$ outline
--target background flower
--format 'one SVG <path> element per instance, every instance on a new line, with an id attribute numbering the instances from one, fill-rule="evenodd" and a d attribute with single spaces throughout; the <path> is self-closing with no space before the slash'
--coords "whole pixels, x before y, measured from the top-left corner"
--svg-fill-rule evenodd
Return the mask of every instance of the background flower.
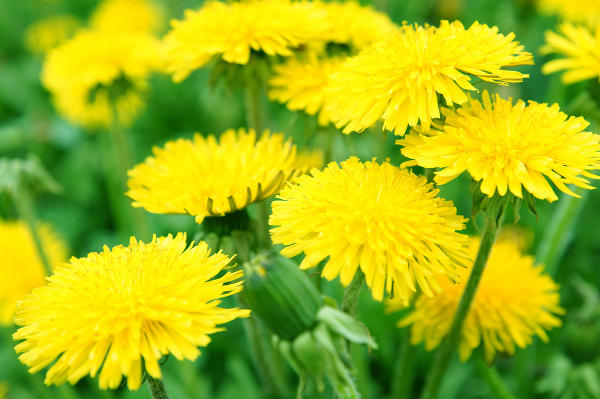
<path id="1" fill-rule="evenodd" d="M 28 50 L 37 54 L 45 54 L 50 50 L 63 43 L 73 35 L 80 27 L 80 23 L 78 19 L 71 15 L 55 15 L 35 22 L 28 27 L 25 33 L 25 44 Z"/>
<path id="2" fill-rule="evenodd" d="M 164 26 L 165 18 L 165 13 L 161 6 L 154 0 L 103 0 L 95 10 L 91 17 L 90 24 L 93 29 L 115 32 L 132 32 L 151 33 L 159 31 Z"/>

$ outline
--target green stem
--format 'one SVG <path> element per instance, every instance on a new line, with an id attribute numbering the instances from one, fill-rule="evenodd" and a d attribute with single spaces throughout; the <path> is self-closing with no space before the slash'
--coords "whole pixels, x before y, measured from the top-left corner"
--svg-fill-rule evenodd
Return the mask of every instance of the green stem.
<path id="1" fill-rule="evenodd" d="M 357 313 L 358 305 L 358 300 L 359 296 L 364 280 L 364 275 L 360 269 L 358 269 L 351 283 L 349 284 L 344 293 L 342 303 L 342 311 L 354 317 Z"/>
<path id="2" fill-rule="evenodd" d="M 477 366 L 479 373 L 485 380 L 497 399 L 516 399 L 516 397 L 508 388 L 503 381 L 495 367 L 488 365 L 481 355 L 478 354 L 476 360 Z"/>
<path id="3" fill-rule="evenodd" d="M 410 343 L 410 328 L 405 328 L 403 332 L 403 339 L 401 344 L 400 353 L 395 366 L 394 375 L 392 386 L 392 392 L 391 399 L 403 399 L 408 398 L 411 391 L 412 379 L 414 371 L 412 365 L 412 361 L 414 353 L 414 348 Z"/>
<path id="4" fill-rule="evenodd" d="M 52 268 L 40 237 L 37 224 L 37 218 L 31 194 L 27 188 L 23 188 L 18 191 L 18 198 L 14 198 L 14 203 L 20 218 L 26 222 L 30 231 L 38 254 L 47 276 L 52 275 Z"/>
<path id="5" fill-rule="evenodd" d="M 147 379 L 148 383 L 151 393 L 153 399 L 169 399 L 168 395 L 163 382 L 161 379 L 156 379 L 149 375 L 147 375 Z"/>
<path id="6" fill-rule="evenodd" d="M 245 91 L 246 122 L 248 129 L 254 129 L 257 135 L 261 135 L 265 127 L 265 117 L 266 111 L 263 102 L 262 93 L 263 95 L 263 86 L 255 82 L 257 84 L 248 84 Z"/>
<path id="7" fill-rule="evenodd" d="M 559 262 L 563 256 L 566 249 L 573 236 L 573 227 L 589 195 L 589 190 L 576 188 L 574 191 L 583 198 L 577 198 L 566 194 L 562 196 L 550 222 L 546 229 L 536 252 L 536 257 L 537 261 L 545 265 L 549 275 L 555 276 L 558 270 Z"/>
<path id="8" fill-rule="evenodd" d="M 448 333 L 439 348 L 434 359 L 434 363 L 426 383 L 421 399 L 432 399 L 436 398 L 438 392 L 443 378 L 460 341 L 463 324 L 466 318 L 480 281 L 486 264 L 503 219 L 504 207 L 498 219 L 493 219 L 487 218 L 485 226 L 482 234 L 481 241 L 470 275 L 459 303 L 450 328 Z"/>

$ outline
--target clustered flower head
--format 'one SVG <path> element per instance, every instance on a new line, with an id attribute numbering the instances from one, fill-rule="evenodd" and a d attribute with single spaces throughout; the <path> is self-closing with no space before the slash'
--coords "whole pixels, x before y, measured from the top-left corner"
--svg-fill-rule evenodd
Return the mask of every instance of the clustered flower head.
<path id="1" fill-rule="evenodd" d="M 35 22 L 28 27 L 25 33 L 25 45 L 28 50 L 36 54 L 45 54 L 52 49 L 68 40 L 80 27 L 80 21 L 72 15 L 55 15 Z"/>
<path id="2" fill-rule="evenodd" d="M 542 52 L 549 54 L 557 54 L 563 57 L 549 61 L 542 68 L 542 72 L 548 74 L 560 71 L 565 71 L 562 76 L 562 80 L 565 84 L 569 84 L 588 79 L 596 78 L 600 78 L 600 29 L 595 29 L 594 33 L 584 26 L 578 26 L 568 23 L 564 23 L 558 28 L 559 34 L 551 31 L 546 32 L 546 45 L 542 48 Z"/>
<path id="3" fill-rule="evenodd" d="M 85 258 L 71 258 L 70 263 L 58 269 L 45 286 L 34 289 L 20 305 L 14 322 L 22 327 L 13 335 L 16 340 L 24 340 L 15 347 L 22 362 L 29 366 L 32 373 L 49 366 L 45 380 L 46 384 L 75 383 L 88 374 L 94 377 L 99 373 L 99 387 L 116 389 L 125 375 L 129 389 L 136 389 L 141 385 L 143 370 L 155 378 L 161 378 L 158 360 L 164 355 L 170 354 L 176 358 L 194 360 L 200 353 L 198 347 L 207 345 L 210 341 L 209 335 L 223 329 L 219 325 L 249 314 L 247 310 L 220 308 L 220 299 L 241 291 L 241 271 L 226 271 L 232 259 L 221 253 L 211 254 L 206 242 L 187 247 L 185 234 L 155 238 L 147 244 L 132 238 L 129 246 L 105 247 L 101 253 L 91 253 Z"/>
<path id="4" fill-rule="evenodd" d="M 592 27 L 596 26 L 600 20 L 600 3 L 596 0 L 571 0 L 567 2 L 563 0 L 537 0 L 538 7 L 542 12 L 559 15 L 560 19 L 570 22 L 587 24 L 585 25 Z"/>
<path id="5" fill-rule="evenodd" d="M 167 143 L 164 148 L 153 148 L 154 156 L 149 158 L 129 171 L 128 191 L 127 195 L 134 200 L 133 206 L 143 207 L 150 212 L 189 214 L 195 216 L 198 223 L 208 216 L 220 216 L 276 194 L 285 183 L 298 172 L 294 167 L 296 147 L 281 134 L 271 134 L 266 130 L 258 139 L 253 129 L 247 132 L 243 129 L 236 131 L 232 129 L 223 133 L 218 139 L 212 135 L 207 137 L 196 134 L 192 140 L 180 139 Z"/>
<path id="6" fill-rule="evenodd" d="M 21 301 L 34 288 L 44 284 L 46 272 L 41 260 L 38 255 L 32 235 L 25 223 L 18 221 L 14 222 L 0 221 L 0 280 L 0 325 L 8 325 L 12 324 L 17 302 Z M 57 267 L 67 259 L 67 250 L 65 244 L 48 225 L 41 225 L 37 230 L 51 266 Z"/>
<path id="7" fill-rule="evenodd" d="M 426 129 L 433 119 L 440 117 L 438 101 L 438 94 L 443 97 L 447 105 L 462 104 L 468 100 L 465 91 L 476 91 L 471 81 L 471 77 L 499 84 L 518 82 L 529 75 L 505 68 L 519 65 L 532 64 L 532 56 L 515 40 L 513 32 L 507 35 L 500 34 L 497 27 L 490 27 L 475 22 L 467 29 L 458 21 L 452 22 L 442 21 L 440 27 L 412 25 L 403 26 L 401 32 L 374 44 L 348 60 L 330 77 L 326 107 L 326 111 L 339 128 L 344 127 L 344 133 L 360 132 L 376 123 L 381 118 L 384 122 L 383 128 L 402 136 L 407 127 L 421 123 Z"/>
<path id="8" fill-rule="evenodd" d="M 550 276 L 543 274 L 543 266 L 536 265 L 533 257 L 521 253 L 517 243 L 505 239 L 497 241 L 492 250 L 472 304 L 463 327 L 459 347 L 459 355 L 464 362 L 469 358 L 473 350 L 483 344 L 486 358 L 491 361 L 497 352 L 514 354 L 516 347 L 523 348 L 530 344 L 534 335 L 539 337 L 546 343 L 548 339 L 545 330 L 560 326 L 561 322 L 557 316 L 565 313 L 559 305 L 559 287 Z M 467 269 L 459 269 L 460 279 L 456 285 L 444 279 L 440 279 L 441 292 L 432 297 L 421 296 L 416 300 L 414 309 L 400 322 L 400 326 L 411 326 L 411 341 L 414 345 L 424 342 L 427 350 L 431 350 L 438 346 L 449 331 L 456 310 L 471 270 L 471 266 Z M 469 252 L 474 257 L 479 246 L 479 239 L 473 239 Z"/>
<path id="9" fill-rule="evenodd" d="M 132 32 L 151 33 L 159 31 L 163 27 L 165 20 L 164 10 L 153 0 L 105 0 L 99 4 L 91 17 L 90 25 L 93 29 L 114 32 Z"/>
<path id="10" fill-rule="evenodd" d="M 269 56 L 291 56 L 294 50 L 304 46 L 310 46 L 316 43 L 321 43 L 329 30 L 326 11 L 316 3 L 303 1 L 281 0 L 251 0 L 247 1 L 226 3 L 218 1 L 208 1 L 199 10 L 185 10 L 184 19 L 171 21 L 172 29 L 164 39 L 167 72 L 172 73 L 175 81 L 182 81 L 193 71 L 203 66 L 216 56 L 229 63 L 245 65 L 250 61 L 252 51 L 263 53 Z"/>
<path id="11" fill-rule="evenodd" d="M 513 104 L 511 99 L 505 100 L 498 95 L 490 96 L 487 92 L 483 92 L 481 101 L 472 98 L 469 103 L 456 111 L 446 110 L 444 126 L 432 129 L 427 136 L 414 132 L 398 142 L 403 147 L 402 153 L 420 166 L 428 168 L 438 168 L 435 179 L 438 184 L 443 184 L 468 171 L 473 179 L 481 182 L 481 191 L 491 198 L 496 192 L 503 197 L 508 191 L 521 199 L 523 187 L 536 198 L 551 201 L 558 199 L 548 179 L 560 190 L 570 195 L 577 196 L 565 184 L 570 184 L 587 189 L 591 189 L 588 178 L 598 179 L 591 171 L 600 169 L 600 136 L 586 131 L 588 124 L 582 117 L 570 117 L 561 112 L 557 104 L 549 105 L 530 101 L 526 103 L 520 100 Z"/>
<path id="12" fill-rule="evenodd" d="M 51 93 L 56 107 L 66 118 L 78 124 L 88 127 L 106 127 L 116 123 L 130 124 L 144 105 L 142 96 L 148 85 L 147 80 L 153 69 L 157 68 L 158 41 L 151 36 L 143 33 L 119 33 L 108 31 L 92 31 L 86 30 L 80 32 L 73 38 L 50 52 L 44 64 L 41 78 L 44 85 Z"/>
<path id="13" fill-rule="evenodd" d="M 429 296 L 440 289 L 436 276 L 444 276 L 454 281 L 458 275 L 456 269 L 469 260 L 465 252 L 467 237 L 456 232 L 464 228 L 465 219 L 457 214 L 452 202 L 437 197 L 438 191 L 423 177 L 418 177 L 406 169 L 396 167 L 387 162 L 380 164 L 374 161 L 363 163 L 353 157 L 339 164 L 331 163 L 322 171 L 314 169 L 307 175 L 301 176 L 285 187 L 272 204 L 273 211 L 270 221 L 273 242 L 286 245 L 281 254 L 291 257 L 304 252 L 305 256 L 300 265 L 302 269 L 313 268 L 328 257 L 321 274 L 330 281 L 339 275 L 342 284 L 347 287 L 359 269 L 365 276 L 366 282 L 375 300 L 382 300 L 385 291 L 407 302 L 417 285 Z"/>

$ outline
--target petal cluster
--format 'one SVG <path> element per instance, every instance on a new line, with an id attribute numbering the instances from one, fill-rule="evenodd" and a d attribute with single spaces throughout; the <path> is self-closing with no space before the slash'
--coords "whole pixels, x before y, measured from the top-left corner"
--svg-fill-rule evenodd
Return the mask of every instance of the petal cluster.
<path id="1" fill-rule="evenodd" d="M 471 83 L 471 76 L 486 81 L 501 84 L 519 82 L 528 75 L 504 68 L 532 63 L 532 56 L 515 40 L 513 32 L 507 35 L 500 34 L 497 27 L 489 27 L 476 22 L 467 29 L 458 21 L 450 23 L 443 20 L 440 27 L 411 25 L 403 26 L 401 32 L 374 44 L 348 60 L 330 77 L 326 107 L 327 114 L 331 116 L 338 127 L 344 127 L 344 133 L 360 132 L 376 123 L 381 118 L 384 122 L 384 129 L 403 135 L 408 125 L 414 126 L 420 123 L 427 128 L 432 119 L 440 117 L 438 102 L 438 94 L 443 97 L 447 105 L 461 104 L 467 101 L 466 91 L 477 90 Z"/>
<path id="2" fill-rule="evenodd" d="M 44 284 L 46 272 L 39 256 L 32 236 L 27 225 L 22 222 L 0 222 L 0 271 L 0 325 L 8 325 L 12 324 L 17 302 L 21 301 L 34 288 Z M 48 225 L 41 225 L 38 232 L 50 264 L 55 268 L 67 260 L 67 250 L 65 244 Z"/>
<path id="3" fill-rule="evenodd" d="M 313 168 L 310 175 L 301 176 L 283 189 L 272 205 L 273 211 L 270 220 L 273 242 L 286 245 L 281 254 L 290 257 L 304 252 L 305 256 L 300 266 L 304 269 L 314 267 L 327 258 L 321 275 L 330 281 L 339 275 L 342 285 L 348 285 L 359 268 L 365 276 L 366 282 L 376 300 L 382 300 L 385 291 L 406 301 L 418 285 L 427 296 L 440 289 L 436 276 L 446 276 L 454 281 L 458 265 L 468 260 L 465 250 L 467 237 L 456 232 L 464 228 L 465 219 L 457 214 L 452 202 L 437 197 L 438 191 L 423 178 L 385 162 L 381 164 L 373 161 L 363 163 L 353 157 L 340 164 L 331 163 L 322 171 Z"/>
<path id="4" fill-rule="evenodd" d="M 588 79 L 596 78 L 600 78 L 600 29 L 596 29 L 594 34 L 587 28 L 583 26 L 576 26 L 569 23 L 564 23 L 559 28 L 557 33 L 550 31 L 546 32 L 546 45 L 542 48 L 542 52 L 549 54 L 556 54 L 562 57 L 548 62 L 542 67 L 542 72 L 548 74 L 563 71 L 562 80 L 565 84 L 569 84 Z"/>
<path id="5" fill-rule="evenodd" d="M 82 31 L 74 37 L 49 53 L 44 64 L 41 78 L 44 85 L 51 93 L 56 107 L 66 118 L 78 124 L 88 127 L 108 127 L 117 120 L 121 123 L 130 124 L 144 105 L 142 95 L 146 88 L 149 74 L 157 67 L 158 43 L 152 36 L 141 33 L 118 33 L 107 31 Z"/>
<path id="6" fill-rule="evenodd" d="M 218 139 L 213 136 L 204 137 L 197 133 L 192 140 L 180 139 L 166 143 L 165 148 L 153 148 L 154 155 L 129 171 L 128 191 L 127 195 L 134 200 L 133 206 L 142 207 L 152 213 L 186 213 L 196 216 L 196 222 L 201 223 L 204 217 L 222 215 L 243 208 L 252 203 L 276 194 L 284 183 L 296 174 L 295 163 L 296 147 L 281 134 L 270 134 L 267 130 L 259 139 L 253 130 L 247 131 L 226 130 Z"/>
<path id="7" fill-rule="evenodd" d="M 289 56 L 293 54 L 293 50 L 301 47 L 323 42 L 329 31 L 326 11 L 315 2 L 284 0 L 248 0 L 250 1 L 232 2 L 208 1 L 199 10 L 185 10 L 184 19 L 171 21 L 172 29 L 164 40 L 167 69 L 176 81 L 181 81 L 194 70 L 203 66 L 214 56 L 219 56 L 227 63 L 248 64 L 252 52 L 260 52 L 270 56 Z"/>
<path id="8" fill-rule="evenodd" d="M 164 10 L 158 6 L 155 0 L 103 0 L 92 14 L 90 24 L 93 29 L 115 32 L 133 32 L 152 33 L 158 31 L 163 27 L 165 20 Z"/>
<path id="9" fill-rule="evenodd" d="M 482 344 L 487 359 L 491 360 L 497 352 L 513 354 L 516 347 L 523 348 L 531 343 L 534 336 L 539 336 L 545 343 L 548 339 L 545 330 L 560 326 L 561 323 L 557 316 L 564 312 L 559 305 L 559 297 L 558 286 L 550 276 L 543 274 L 543 267 L 535 264 L 532 256 L 522 254 L 517 244 L 509 240 L 499 240 L 493 248 L 467 317 L 463 326 L 459 349 L 460 358 L 465 362 L 470 356 L 471 352 Z M 443 291 L 433 297 L 420 296 L 416 301 L 414 309 L 400 322 L 400 326 L 411 326 L 411 341 L 414 345 L 424 342 L 427 350 L 431 350 L 438 346 L 449 330 L 472 266 L 467 269 L 458 270 L 461 275 L 459 284 L 452 284 L 444 279 L 439 280 Z M 479 245 L 479 239 L 474 239 L 469 250 L 474 258 Z"/>
<path id="10" fill-rule="evenodd" d="M 503 197 L 508 191 L 521 199 L 523 187 L 536 198 L 552 201 L 558 199 L 548 180 L 565 193 L 576 196 L 565 184 L 571 184 L 588 189 L 592 189 L 587 178 L 598 178 L 588 171 L 600 169 L 600 135 L 584 131 L 589 124 L 581 117 L 570 117 L 560 111 L 557 104 L 549 106 L 531 101 L 527 104 L 520 100 L 515 104 L 496 95 L 492 97 L 484 91 L 481 102 L 472 98 L 469 104 L 455 111 L 447 111 L 444 125 L 439 129 L 431 129 L 428 136 L 413 132 L 397 143 L 403 146 L 402 153 L 419 165 L 428 168 L 440 168 L 435 178 L 439 184 L 446 183 L 467 170 L 475 181 L 481 181 L 481 191 L 490 197 L 497 193 Z"/>
<path id="11" fill-rule="evenodd" d="M 222 330 L 218 325 L 249 315 L 248 311 L 235 308 L 229 309 L 219 307 L 220 299 L 241 291 L 241 272 L 224 271 L 232 259 L 221 253 L 211 255 L 206 242 L 187 247 L 184 233 L 155 239 L 146 244 L 132 238 L 129 246 L 105 247 L 101 253 L 91 253 L 85 258 L 73 258 L 50 278 L 47 285 L 35 289 L 20 306 L 15 319 L 16 323 L 22 326 L 14 335 L 15 340 L 25 340 L 16 346 L 21 361 L 30 367 L 32 374 L 50 365 L 44 381 L 48 384 L 75 383 L 88 374 L 94 377 L 99 373 L 100 388 L 117 388 L 125 375 L 129 389 L 136 389 L 140 386 L 144 369 L 155 378 L 161 377 L 158 361 L 163 355 L 170 354 L 177 358 L 194 360 L 199 354 L 198 346 L 206 346 L 210 341 L 209 334 Z"/>

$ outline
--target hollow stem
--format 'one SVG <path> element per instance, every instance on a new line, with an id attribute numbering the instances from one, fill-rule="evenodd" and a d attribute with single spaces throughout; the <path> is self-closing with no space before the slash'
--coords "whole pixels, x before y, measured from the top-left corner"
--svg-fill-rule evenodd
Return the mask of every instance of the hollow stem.
<path id="1" fill-rule="evenodd" d="M 148 374 L 147 379 L 148 385 L 150 389 L 151 393 L 153 399 L 169 399 L 169 397 L 164 384 L 162 380 L 154 378 Z"/>
<path id="2" fill-rule="evenodd" d="M 349 284 L 344 293 L 342 303 L 342 311 L 354 317 L 357 313 L 359 295 L 364 281 L 364 275 L 361 270 L 357 270 L 357 271 L 351 283 Z"/>
<path id="3" fill-rule="evenodd" d="M 477 366 L 478 371 L 482 378 L 485 380 L 497 399 L 517 399 L 515 395 L 511 392 L 502 379 L 495 367 L 488 365 L 481 355 L 478 355 L 476 360 Z"/>
<path id="4" fill-rule="evenodd" d="M 394 376 L 392 386 L 392 394 L 391 399 L 401 399 L 408 398 L 411 391 L 412 379 L 414 371 L 412 365 L 412 361 L 414 354 L 414 348 L 410 343 L 410 328 L 405 328 L 403 332 L 402 341 L 400 349 L 400 354 L 395 365 Z"/>
<path id="5" fill-rule="evenodd" d="M 438 392 L 442 381 L 453 355 L 456 351 L 458 345 L 460 341 L 461 333 L 463 324 L 466 318 L 480 281 L 503 218 L 504 209 L 502 209 L 500 216 L 496 219 L 487 218 L 483 231 L 479 248 L 470 275 L 459 303 L 450 328 L 448 333 L 441 344 L 435 356 L 433 366 L 430 371 L 421 399 L 432 399 L 436 398 Z"/>

